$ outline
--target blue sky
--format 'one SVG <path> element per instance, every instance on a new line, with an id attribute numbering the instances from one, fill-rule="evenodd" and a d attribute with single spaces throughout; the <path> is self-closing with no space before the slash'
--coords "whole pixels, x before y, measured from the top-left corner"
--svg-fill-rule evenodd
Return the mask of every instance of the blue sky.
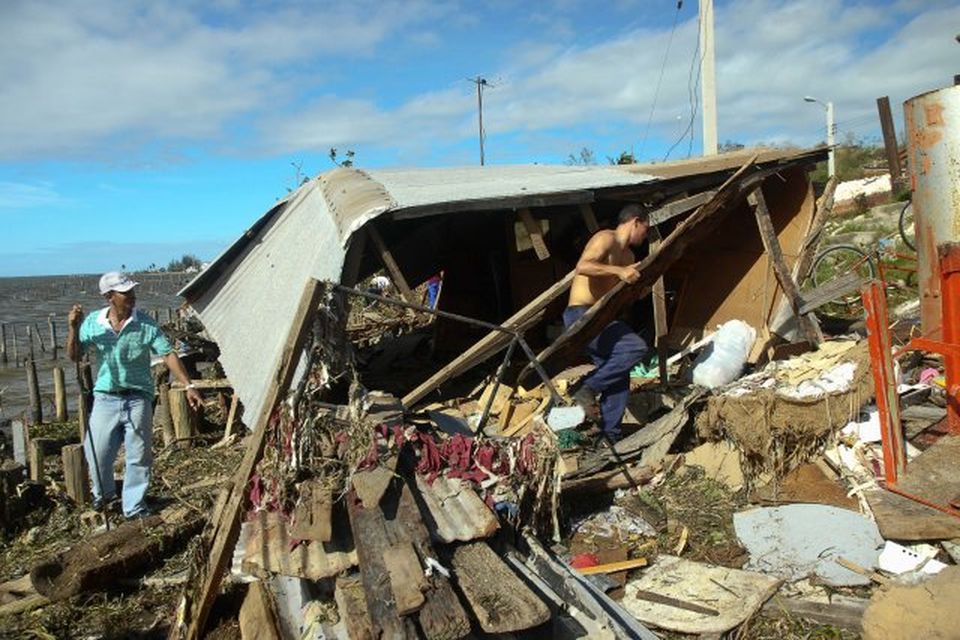
<path id="1" fill-rule="evenodd" d="M 65 0 L 6 0 L 0 4 L 0 214 L 5 242 L 0 243 L 0 276 L 56 274 L 163 265 L 187 252 L 212 259 L 294 184 L 297 164 L 309 176 L 330 168 L 329 147 L 355 150 L 358 166 L 452 166 L 478 163 L 475 88 L 466 78 L 482 75 L 492 84 L 483 95 L 488 164 L 561 163 L 585 146 L 601 161 L 630 149 L 643 161 L 662 161 L 690 121 L 690 69 L 697 42 L 697 2 L 686 0 L 678 14 L 676 0 L 563 0 L 544 3 L 360 0 L 350 2 Z M 812 144 L 824 140 L 823 111 L 801 100 L 806 94 L 835 102 L 839 135 L 878 137 L 875 97 L 890 95 L 898 128 L 902 128 L 902 100 L 951 83 L 959 57 L 960 7 L 956 1 L 715 0 L 719 140 Z M 700 121 L 695 119 L 694 136 L 673 148 L 671 159 L 700 153 Z"/>

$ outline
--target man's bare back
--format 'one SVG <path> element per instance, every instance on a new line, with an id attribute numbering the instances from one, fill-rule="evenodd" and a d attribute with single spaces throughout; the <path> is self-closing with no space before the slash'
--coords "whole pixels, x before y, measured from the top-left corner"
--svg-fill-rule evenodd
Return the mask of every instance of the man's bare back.
<path id="1" fill-rule="evenodd" d="M 618 230 L 600 230 L 588 242 L 577 264 L 576 274 L 572 282 L 568 306 L 592 305 L 615 285 L 618 281 L 633 282 L 639 277 L 636 267 L 634 252 L 629 248 L 631 238 L 627 236 L 625 242 Z M 645 225 L 642 233 L 646 233 Z"/>

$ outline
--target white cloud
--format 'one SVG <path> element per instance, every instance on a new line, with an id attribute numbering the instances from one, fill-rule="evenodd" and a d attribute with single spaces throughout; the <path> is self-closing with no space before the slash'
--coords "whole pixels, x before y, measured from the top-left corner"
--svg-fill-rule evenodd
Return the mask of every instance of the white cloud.
<path id="1" fill-rule="evenodd" d="M 403 154 L 432 147 L 449 147 L 475 137 L 476 95 L 463 78 L 471 73 L 456 67 L 457 37 L 491 28 L 474 6 L 442 3 L 361 0 L 352 4 L 196 2 L 176 5 L 114 0 L 92 3 L 76 1 L 4 3 L 0 20 L 0 161 L 53 157 L 111 157 L 159 146 L 175 157 L 182 144 L 213 144 L 214 148 L 289 154 L 304 149 L 375 146 Z M 949 84 L 959 48 L 953 38 L 960 18 L 956 2 L 899 0 L 893 5 L 835 0 L 733 0 L 716 5 L 720 140 L 788 140 L 807 145 L 822 140 L 823 114 L 800 98 L 808 93 L 835 102 L 840 131 L 875 131 L 875 97 L 889 95 L 894 106 L 911 95 Z M 622 138 L 622 147 L 640 146 L 669 36 L 669 26 L 634 28 L 596 45 L 579 44 L 576 29 L 566 34 L 567 10 L 554 7 L 553 13 L 531 11 L 521 21 L 548 24 L 550 32 L 531 29 L 525 40 L 473 63 L 485 68 L 496 85 L 485 92 L 485 123 L 492 152 L 497 135 L 523 141 L 523 134 L 538 132 L 536 150 L 543 150 L 547 133 L 567 127 Z M 335 91 L 331 80 L 352 74 L 351 62 L 392 55 L 399 40 L 447 57 L 448 85 L 394 102 L 383 102 L 377 85 L 357 82 L 351 94 Z M 697 39 L 695 14 L 686 7 L 675 34 L 653 120 L 652 135 L 671 139 L 690 116 L 689 75 Z M 244 138 L 225 139 L 235 123 L 243 124 Z M 399 74 L 420 72 L 384 57 Z M 610 24 L 623 17 L 611 8 Z"/>
<path id="2" fill-rule="evenodd" d="M 0 209 L 11 209 L 15 210 L 49 205 L 62 204 L 65 200 L 50 183 L 38 183 L 34 184 L 0 181 Z"/>

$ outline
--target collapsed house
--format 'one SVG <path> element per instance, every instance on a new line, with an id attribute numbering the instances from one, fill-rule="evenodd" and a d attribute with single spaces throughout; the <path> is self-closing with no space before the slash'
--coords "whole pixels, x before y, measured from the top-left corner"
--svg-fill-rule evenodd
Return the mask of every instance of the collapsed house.
<path id="1" fill-rule="evenodd" d="M 291 574 L 318 580 L 359 565 L 359 578 L 337 578 L 336 601 L 350 636 L 462 637 L 474 630 L 503 634 L 560 622 L 559 610 L 581 612 L 568 633 L 574 636 L 606 630 L 625 637 L 653 637 L 643 626 L 540 545 L 537 536 L 557 535 L 562 468 L 553 434 L 539 413 L 562 402 L 555 375 L 579 359 L 583 343 L 613 317 L 628 312 L 646 328 L 664 363 L 668 349 L 681 349 L 729 319 L 740 318 L 761 329 L 751 360 L 767 358 L 774 346 L 798 335 L 816 343 L 817 332 L 803 321 L 796 286 L 815 224 L 815 196 L 806 174 L 827 150 L 745 152 L 662 165 L 613 167 L 510 167 L 364 171 L 339 167 L 308 182 L 268 212 L 181 292 L 220 348 L 220 361 L 245 408 L 245 420 L 255 432 L 232 487 L 218 506 L 205 535 L 208 552 L 195 589 L 186 597 L 176 629 L 194 638 L 203 627 L 234 546 L 246 548 L 248 562 L 269 574 L 278 554 L 301 567 Z M 353 287 L 378 271 L 387 271 L 408 307 L 418 308 L 413 288 L 439 272 L 444 275 L 437 320 L 432 326 L 432 366 L 400 376 L 387 394 L 367 394 L 363 372 L 352 365 L 345 330 L 347 308 L 363 294 Z M 493 368 L 487 361 L 502 350 L 508 350 L 494 385 L 486 391 L 485 419 L 503 379 L 514 389 L 540 382 L 542 402 L 524 431 L 506 424 L 513 440 L 488 441 L 437 425 L 415 426 L 404 419 L 463 374 Z M 610 225 L 621 208 L 632 201 L 651 210 L 651 242 L 637 284 L 619 284 L 566 332 L 559 321 L 580 249 L 595 230 Z M 649 428 L 620 443 L 613 454 L 572 475 L 564 489 L 611 489 L 615 474 L 643 473 L 662 459 L 698 394 L 691 394 Z M 517 550 L 492 551 L 484 539 L 498 530 L 499 522 L 516 529 Z M 657 458 L 640 456 L 638 469 L 608 470 L 658 441 Z M 284 505 L 269 492 L 297 478 L 297 494 Z M 337 473 L 309 468 L 312 461 L 337 458 L 346 463 Z M 248 503 L 257 515 L 253 533 L 238 526 Z M 510 367 L 510 354 L 519 342 L 527 368 Z M 291 540 L 315 540 L 309 551 L 285 552 Z M 451 589 L 446 564 L 452 567 L 463 605 Z"/>

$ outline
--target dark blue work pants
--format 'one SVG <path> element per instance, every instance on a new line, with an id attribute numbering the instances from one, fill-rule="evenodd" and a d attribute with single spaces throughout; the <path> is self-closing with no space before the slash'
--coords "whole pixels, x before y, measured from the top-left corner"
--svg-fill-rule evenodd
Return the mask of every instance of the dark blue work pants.
<path id="1" fill-rule="evenodd" d="M 600 398 L 601 423 L 604 433 L 611 439 L 615 441 L 621 437 L 621 425 L 629 395 L 629 373 L 642 359 L 648 350 L 646 343 L 623 321 L 614 321 L 602 330 L 587 346 L 587 352 L 597 368 L 585 379 L 584 384 L 596 393 Z M 586 305 L 568 306 L 563 314 L 564 327 L 569 327 L 581 317 L 590 308 Z"/>

